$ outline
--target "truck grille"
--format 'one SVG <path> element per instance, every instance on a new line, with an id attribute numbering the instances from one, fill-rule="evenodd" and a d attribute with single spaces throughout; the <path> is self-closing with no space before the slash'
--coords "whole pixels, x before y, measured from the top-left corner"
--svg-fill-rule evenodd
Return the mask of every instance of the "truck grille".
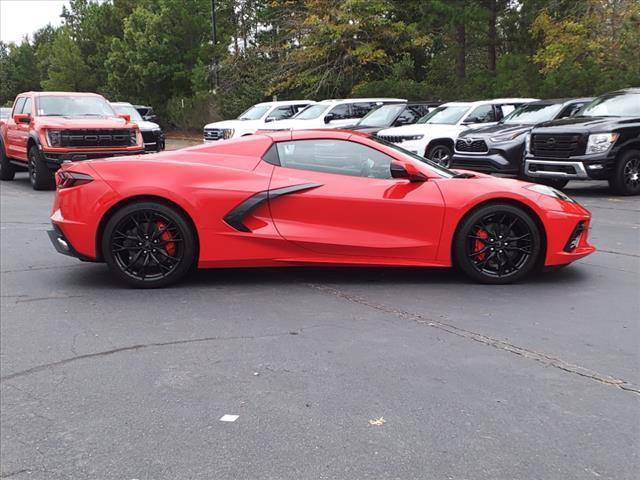
<path id="1" fill-rule="evenodd" d="M 416 135 L 378 135 L 378 139 L 379 138 L 388 142 L 393 143 L 401 143 L 408 140 L 417 140 Z"/>
<path id="2" fill-rule="evenodd" d="M 584 154 L 585 150 L 585 146 L 582 140 L 582 135 L 578 134 L 533 134 L 531 141 L 531 148 L 533 156 L 541 157 L 564 158 Z"/>
<path id="3" fill-rule="evenodd" d="M 455 147 L 456 151 L 462 152 L 481 153 L 488 153 L 488 148 L 486 143 L 483 139 L 478 140 L 466 139 L 457 139 Z"/>
<path id="4" fill-rule="evenodd" d="M 77 130 L 62 130 L 60 135 L 61 139 L 60 144 L 63 147 L 127 147 L 135 144 L 135 140 L 132 144 L 130 129 L 79 129 Z"/>
<path id="5" fill-rule="evenodd" d="M 224 133 L 223 129 L 204 129 L 204 140 L 215 141 L 219 140 L 224 138 Z"/>

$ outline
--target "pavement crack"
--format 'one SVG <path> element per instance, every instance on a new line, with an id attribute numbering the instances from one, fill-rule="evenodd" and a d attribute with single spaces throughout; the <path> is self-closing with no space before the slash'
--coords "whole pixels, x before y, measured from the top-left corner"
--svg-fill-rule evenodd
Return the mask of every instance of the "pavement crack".
<path id="1" fill-rule="evenodd" d="M 600 373 L 595 371 L 563 360 L 545 353 L 524 348 L 505 341 L 458 327 L 454 325 L 431 319 L 419 314 L 409 312 L 385 305 L 371 302 L 361 297 L 349 294 L 332 287 L 309 283 L 308 286 L 323 293 L 331 295 L 348 301 L 357 304 L 405 319 L 410 319 L 418 323 L 496 348 L 542 364 L 604 384 L 640 395 L 640 387 L 624 380 Z"/>
<path id="2" fill-rule="evenodd" d="M 0 474 L 0 478 L 7 478 L 18 475 L 24 473 L 29 473 L 32 471 L 29 469 L 19 469 L 21 470 L 17 470 L 5 473 Z"/>
<path id="3" fill-rule="evenodd" d="M 0 377 L 0 382 L 4 382 L 13 379 L 29 375 L 53 368 L 62 366 L 82 360 L 104 357 L 124 352 L 133 351 L 137 351 L 149 348 L 153 348 L 198 343 L 218 341 L 243 340 L 254 340 L 258 339 L 298 335 L 306 330 L 322 327 L 326 325 L 312 325 L 314 326 L 302 327 L 297 330 L 271 334 L 257 335 L 225 336 L 215 336 L 190 339 L 186 339 L 163 342 L 155 342 L 128 346 L 116 348 L 109 350 L 73 356 L 68 358 L 57 361 L 39 365 Z"/>
<path id="4" fill-rule="evenodd" d="M 640 258 L 640 254 L 627 253 L 623 252 L 616 251 L 610 250 L 598 249 L 597 252 L 607 253 L 612 254 L 624 256 L 627 256 L 635 258 Z"/>
<path id="5" fill-rule="evenodd" d="M 48 266 L 36 267 L 30 267 L 22 269 L 4 270 L 0 271 L 1 274 L 16 273 L 45 270 L 60 269 L 72 268 L 85 267 L 87 266 L 80 264 L 75 265 Z"/>

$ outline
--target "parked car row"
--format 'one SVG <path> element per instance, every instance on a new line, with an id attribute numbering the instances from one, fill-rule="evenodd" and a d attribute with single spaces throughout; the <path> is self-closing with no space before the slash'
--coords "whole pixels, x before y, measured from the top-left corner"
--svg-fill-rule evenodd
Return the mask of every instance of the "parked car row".
<path id="1" fill-rule="evenodd" d="M 17 171 L 28 171 L 32 187 L 37 190 L 51 189 L 55 186 L 54 173 L 64 162 L 162 151 L 165 147 L 164 135 L 158 124 L 146 120 L 132 104 L 124 102 L 110 103 L 100 95 L 89 93 L 63 92 L 26 92 L 17 96 L 11 109 L 3 109 L 0 121 L 0 180 L 12 180 Z M 147 106 L 147 118 L 152 118 L 153 114 Z"/>
<path id="2" fill-rule="evenodd" d="M 511 174 L 525 180 L 562 188 L 571 180 L 595 179 L 608 180 L 614 192 L 625 195 L 640 193 L 640 88 L 630 88 L 598 97 L 546 100 L 530 98 L 506 98 L 469 102 L 408 102 L 404 99 L 380 98 L 310 101 L 268 102 L 256 105 L 235 120 L 208 124 L 204 130 L 204 142 L 213 142 L 252 134 L 288 130 L 331 129 L 339 128 L 370 134 L 445 167 L 460 168 L 482 172 Z"/>

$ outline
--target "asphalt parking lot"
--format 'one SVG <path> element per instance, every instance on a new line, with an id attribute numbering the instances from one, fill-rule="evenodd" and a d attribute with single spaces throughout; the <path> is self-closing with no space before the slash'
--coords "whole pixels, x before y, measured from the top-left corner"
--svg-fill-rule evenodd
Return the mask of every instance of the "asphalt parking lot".
<path id="1" fill-rule="evenodd" d="M 594 217 L 591 239 L 600 251 L 566 269 L 539 275 L 524 283 L 507 286 L 480 286 L 451 271 L 410 269 L 227 270 L 198 272 L 173 289 L 146 291 L 129 290 L 113 281 L 104 265 L 83 263 L 55 253 L 46 234 L 53 192 L 33 192 L 24 173 L 13 182 L 2 182 L 1 189 L 1 464 L 0 477 L 16 479 L 482 479 L 636 479 L 640 467 L 640 198 L 612 197 L 601 183 L 572 183 L 565 191 L 590 209 Z M 239 415 L 234 422 L 220 422 L 222 415 Z"/>

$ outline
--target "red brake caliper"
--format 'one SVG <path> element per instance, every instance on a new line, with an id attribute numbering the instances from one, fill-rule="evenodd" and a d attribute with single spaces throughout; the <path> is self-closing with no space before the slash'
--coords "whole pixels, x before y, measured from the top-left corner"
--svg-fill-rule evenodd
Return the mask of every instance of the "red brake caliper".
<path id="1" fill-rule="evenodd" d="M 159 238 L 164 242 L 168 242 L 164 244 L 164 248 L 168 255 L 173 256 L 176 250 L 176 244 L 170 240 L 174 239 L 172 235 L 167 229 L 167 224 L 162 221 L 157 222 L 157 227 L 162 233 Z"/>
<path id="2" fill-rule="evenodd" d="M 476 239 L 474 242 L 473 249 L 474 253 L 482 250 L 487 246 L 481 239 Z M 488 233 L 484 229 L 478 228 L 475 233 L 475 236 L 479 237 L 482 239 L 486 239 L 489 237 Z M 477 261 L 483 261 L 487 255 L 485 253 L 481 253 L 475 257 Z"/>

